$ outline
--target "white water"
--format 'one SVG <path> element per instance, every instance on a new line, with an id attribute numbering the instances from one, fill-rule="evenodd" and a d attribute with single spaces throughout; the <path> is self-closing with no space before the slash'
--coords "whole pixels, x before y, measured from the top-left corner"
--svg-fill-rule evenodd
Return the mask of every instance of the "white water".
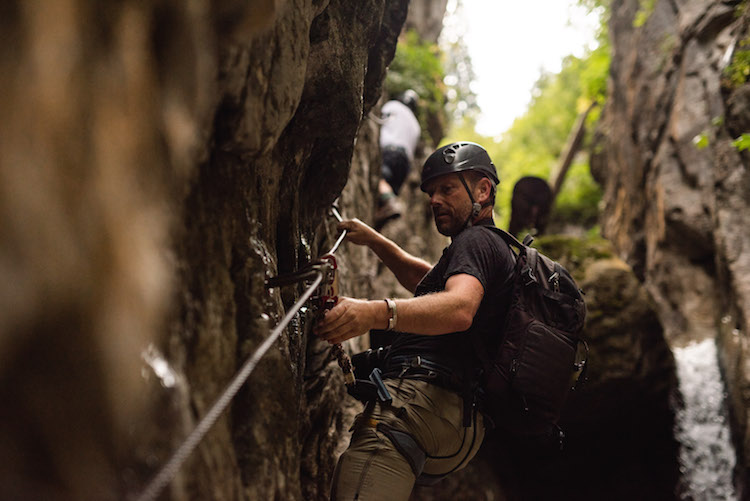
<path id="1" fill-rule="evenodd" d="M 737 501 L 732 481 L 732 472 L 736 461 L 736 457 L 727 422 L 724 400 L 725 392 L 718 368 L 716 345 L 712 338 L 698 343 L 693 343 L 683 348 L 674 349 L 680 388 L 686 406 L 677 412 L 676 436 L 680 444 L 680 465 L 684 486 L 681 498 L 686 500 L 701 501 Z"/>

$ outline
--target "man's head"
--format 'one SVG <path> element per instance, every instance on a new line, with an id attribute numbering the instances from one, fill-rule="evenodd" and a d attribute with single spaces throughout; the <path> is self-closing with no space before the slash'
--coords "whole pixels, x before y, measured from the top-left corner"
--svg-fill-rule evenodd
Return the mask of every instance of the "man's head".
<path id="1" fill-rule="evenodd" d="M 397 96 L 396 95 L 396 100 L 409 107 L 413 114 L 417 114 L 417 107 L 419 99 L 419 95 L 415 91 L 411 89 L 407 89 L 407 90 Z"/>
<path id="2" fill-rule="evenodd" d="M 479 144 L 468 142 L 460 142 L 450 144 L 438 149 L 426 160 L 422 173 L 421 189 L 429 195 L 438 231 L 447 236 L 454 236 L 475 221 L 492 216 L 496 186 L 499 181 L 494 165 L 486 151 Z"/>

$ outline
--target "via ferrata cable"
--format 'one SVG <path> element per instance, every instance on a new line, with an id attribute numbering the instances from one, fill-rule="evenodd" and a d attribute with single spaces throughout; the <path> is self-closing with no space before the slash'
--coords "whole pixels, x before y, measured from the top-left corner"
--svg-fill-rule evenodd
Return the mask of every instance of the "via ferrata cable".
<path id="1" fill-rule="evenodd" d="M 323 272 L 319 272 L 316 278 L 311 285 L 284 317 L 271 334 L 244 364 L 220 396 L 201 420 L 196 427 L 173 454 L 169 460 L 149 483 L 143 492 L 137 497 L 135 501 L 152 501 L 174 477 L 183 463 L 217 420 L 257 365 L 260 360 L 276 340 L 290 321 L 322 282 Z"/>
<path id="2" fill-rule="evenodd" d="M 327 259 L 323 259 L 299 272 L 282 277 L 276 277 L 266 280 L 266 287 L 275 287 L 297 283 L 312 279 L 313 281 L 266 339 L 242 366 L 195 428 L 175 451 L 170 458 L 152 479 L 134 501 L 153 501 L 176 475 L 182 465 L 218 419 L 266 353 L 297 313 L 322 284 L 325 277 L 331 277 L 331 283 L 327 285 L 332 288 L 333 274 L 336 268 L 334 254 L 347 235 L 344 229 L 331 249 L 326 255 Z M 338 343 L 332 349 L 345 375 L 345 380 L 349 385 L 349 378 L 347 374 L 347 366 L 353 382 L 353 377 L 350 359 Z M 332 206 L 332 212 L 338 221 L 342 219 L 336 208 Z M 331 297 L 328 302 L 337 301 L 337 297 Z"/>

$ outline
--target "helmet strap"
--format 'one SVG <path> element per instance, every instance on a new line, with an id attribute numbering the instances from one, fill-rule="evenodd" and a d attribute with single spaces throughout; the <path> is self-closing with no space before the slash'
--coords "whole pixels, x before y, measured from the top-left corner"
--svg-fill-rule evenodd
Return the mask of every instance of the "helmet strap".
<path id="1" fill-rule="evenodd" d="M 477 217 L 478 217 L 482 209 L 482 205 L 474 200 L 473 196 L 469 187 L 464 177 L 462 172 L 457 172 L 458 176 L 465 188 L 472 204 L 472 211 L 470 215 L 467 219 L 464 226 L 468 228 L 472 226 L 472 220 Z"/>

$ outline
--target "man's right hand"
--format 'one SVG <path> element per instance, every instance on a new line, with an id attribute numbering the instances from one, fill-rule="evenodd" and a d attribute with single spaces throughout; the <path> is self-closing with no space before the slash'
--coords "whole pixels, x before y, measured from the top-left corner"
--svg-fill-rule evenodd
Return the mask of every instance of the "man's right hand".
<path id="1" fill-rule="evenodd" d="M 355 219 L 344 220 L 338 224 L 338 230 L 340 231 L 347 230 L 346 240 L 357 245 L 361 245 L 370 246 L 381 235 L 359 219 L 353 218 Z"/>

